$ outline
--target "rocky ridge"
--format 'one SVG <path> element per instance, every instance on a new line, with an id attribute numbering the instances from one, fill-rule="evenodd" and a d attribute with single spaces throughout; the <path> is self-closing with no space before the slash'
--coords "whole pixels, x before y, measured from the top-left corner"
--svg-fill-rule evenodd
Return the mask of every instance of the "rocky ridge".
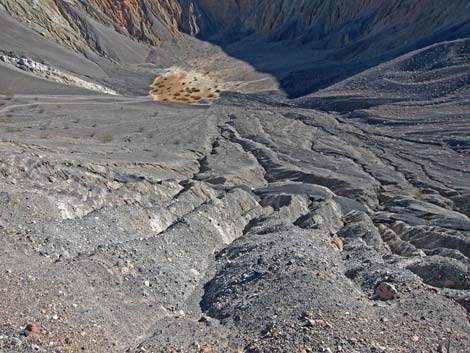
<path id="1" fill-rule="evenodd" d="M 19 58 L 11 57 L 4 55 L 0 55 L 0 61 L 13 66 L 19 69 L 33 74 L 40 77 L 60 83 L 74 86 L 106 94 L 117 95 L 118 93 L 106 87 L 93 83 L 89 82 L 65 73 L 46 65 L 36 62 L 33 60 L 25 57 Z"/>

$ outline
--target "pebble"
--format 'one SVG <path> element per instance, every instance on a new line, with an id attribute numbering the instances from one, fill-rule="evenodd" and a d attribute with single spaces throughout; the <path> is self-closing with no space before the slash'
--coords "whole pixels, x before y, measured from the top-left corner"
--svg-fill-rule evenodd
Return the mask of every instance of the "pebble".
<path id="1" fill-rule="evenodd" d="M 202 315 L 198 321 L 198 322 L 203 323 L 209 323 L 210 321 L 208 317 L 204 315 Z"/>
<path id="2" fill-rule="evenodd" d="M 151 281 L 147 280 L 144 282 L 144 284 L 146 287 L 150 287 L 150 282 Z"/>
<path id="3" fill-rule="evenodd" d="M 337 247 L 340 252 L 343 252 L 344 250 L 344 243 L 342 239 L 338 237 L 334 237 L 332 241 L 333 244 Z"/>
<path id="4" fill-rule="evenodd" d="M 29 336 L 36 336 L 39 334 L 39 330 L 37 326 L 33 323 L 28 323 L 30 324 L 27 324 L 23 332 L 24 336 L 28 337 Z"/>
<path id="5" fill-rule="evenodd" d="M 375 294 L 378 299 L 385 300 L 390 300 L 395 299 L 398 293 L 396 287 L 392 284 L 388 282 L 382 282 L 376 287 L 375 292 Z"/>
<path id="6" fill-rule="evenodd" d="M 305 322 L 305 326 L 308 327 L 313 327 L 317 325 L 316 321 L 313 319 L 306 319 Z"/>
<path id="7" fill-rule="evenodd" d="M 55 313 L 52 317 L 53 320 L 58 320 L 59 318 L 60 317 L 56 314 Z"/>

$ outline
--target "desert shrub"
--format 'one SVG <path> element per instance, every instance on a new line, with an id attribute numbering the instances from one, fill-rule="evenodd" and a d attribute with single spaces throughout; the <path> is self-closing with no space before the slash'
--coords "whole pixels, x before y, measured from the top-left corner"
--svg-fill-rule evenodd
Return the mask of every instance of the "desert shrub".
<path id="1" fill-rule="evenodd" d="M 193 99 L 196 100 L 201 100 L 202 97 L 198 95 L 194 95 L 190 97 Z"/>
<path id="2" fill-rule="evenodd" d="M 111 133 L 108 133 L 101 135 L 99 139 L 102 143 L 108 143 L 113 141 L 113 135 Z"/>
<path id="3" fill-rule="evenodd" d="M 414 196 L 416 200 L 423 201 L 425 201 L 425 195 L 421 192 L 423 191 L 417 190 L 419 191 L 416 191 Z"/>
<path id="4" fill-rule="evenodd" d="M 13 127 L 9 126 L 5 128 L 5 130 L 7 133 L 11 133 L 20 132 L 22 131 L 22 129 L 18 127 Z"/>
<path id="5" fill-rule="evenodd" d="M 445 150 L 447 150 L 451 149 L 450 145 L 446 142 L 444 142 L 441 144 L 441 148 Z"/>

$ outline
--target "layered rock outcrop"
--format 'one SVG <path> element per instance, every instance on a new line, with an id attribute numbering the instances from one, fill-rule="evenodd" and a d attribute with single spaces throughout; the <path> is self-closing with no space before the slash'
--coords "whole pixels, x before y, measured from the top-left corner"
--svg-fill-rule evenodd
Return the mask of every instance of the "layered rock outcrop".
<path id="1" fill-rule="evenodd" d="M 436 0 L 407 3 L 397 0 L 326 0 L 316 0 L 312 1 L 298 0 L 283 1 L 279 0 L 231 0 L 225 1 L 203 0 L 94 0 L 87 1 L 71 0 L 43 0 L 34 2 L 23 0 L 0 0 L 0 7 L 45 35 L 76 49 L 82 49 L 91 39 L 87 31 L 92 26 L 91 19 L 112 28 L 116 31 L 153 45 L 184 33 L 210 40 L 225 41 L 231 38 L 227 33 L 237 33 L 236 38 L 253 33 L 265 36 L 272 41 L 286 41 L 290 44 L 315 48 L 352 48 L 342 55 L 379 54 L 391 49 L 403 46 L 432 35 L 458 35 L 470 19 L 467 0 L 456 0 L 448 5 Z"/>

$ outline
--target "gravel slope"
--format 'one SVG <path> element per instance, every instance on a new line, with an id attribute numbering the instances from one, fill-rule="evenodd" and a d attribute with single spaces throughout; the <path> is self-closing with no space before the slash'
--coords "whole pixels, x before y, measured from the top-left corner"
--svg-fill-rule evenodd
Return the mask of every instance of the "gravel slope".
<path id="1" fill-rule="evenodd" d="M 90 48 L 80 54 L 42 37 L 0 12 L 0 50 L 9 55 L 28 56 L 69 74 L 111 87 L 123 95 L 106 96 L 39 78 L 32 73 L 0 64 L 0 335 L 0 351 L 5 352 L 234 352 L 257 353 L 280 352 L 428 352 L 465 353 L 470 345 L 470 173 L 468 97 L 469 40 L 463 39 L 438 43 L 386 59 L 364 62 L 332 60 L 340 51 L 318 51 L 247 36 L 222 49 L 186 36 L 152 48 L 104 25 L 99 18 L 79 12 L 102 56 Z M 146 92 L 159 70 L 173 65 L 226 78 L 234 87 L 211 104 L 191 105 L 155 102 Z M 272 87 L 305 88 L 329 85 L 326 89 L 291 100 Z M 315 74 L 328 67 L 324 77 Z M 337 83 L 329 86 L 332 73 Z"/>

